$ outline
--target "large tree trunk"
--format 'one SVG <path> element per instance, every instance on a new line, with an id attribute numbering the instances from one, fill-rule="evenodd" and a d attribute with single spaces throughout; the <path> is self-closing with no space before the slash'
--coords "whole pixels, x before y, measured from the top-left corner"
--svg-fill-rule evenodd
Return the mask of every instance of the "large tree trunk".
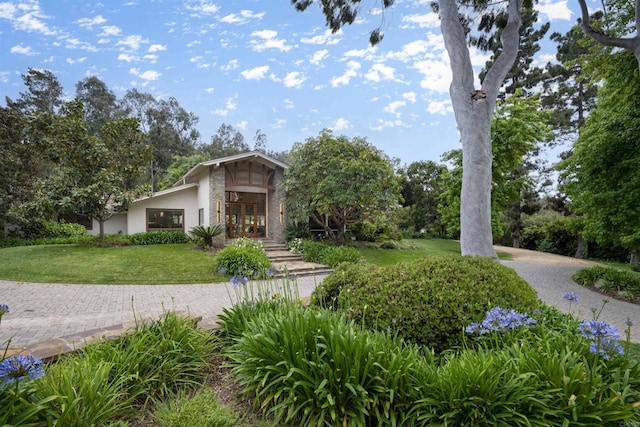
<path id="1" fill-rule="evenodd" d="M 105 236 L 104 229 L 104 224 L 106 220 L 102 218 L 100 218 L 98 219 L 99 227 L 99 232 L 100 240 L 104 241 L 104 234 Z"/>
<path id="2" fill-rule="evenodd" d="M 486 74 L 480 91 L 474 88 L 474 74 L 464 29 L 460 21 L 459 12 L 456 0 L 439 0 L 441 28 L 452 71 L 452 82 L 450 88 L 451 99 L 463 146 L 463 170 L 460 219 L 461 229 L 461 249 L 462 255 L 497 257 L 493 245 L 491 222 L 491 194 L 492 174 L 491 121 L 499 89 L 516 59 L 519 43 L 520 10 L 521 0 L 509 0 L 509 17 L 502 34 L 502 51 Z"/>
<path id="3" fill-rule="evenodd" d="M 631 252 L 630 263 L 635 271 L 640 271 L 640 251 Z"/>
<path id="4" fill-rule="evenodd" d="M 582 259 L 586 258 L 587 254 L 587 242 L 584 238 L 582 234 L 583 233 L 578 233 L 577 236 L 577 247 L 576 252 L 574 256 L 575 258 Z"/>

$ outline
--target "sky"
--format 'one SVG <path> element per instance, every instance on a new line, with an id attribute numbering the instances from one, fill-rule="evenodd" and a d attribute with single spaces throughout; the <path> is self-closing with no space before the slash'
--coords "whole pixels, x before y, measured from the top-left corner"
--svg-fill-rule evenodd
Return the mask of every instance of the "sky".
<path id="1" fill-rule="evenodd" d="M 363 137 L 390 156 L 400 159 L 402 165 L 421 160 L 438 160 L 444 152 L 461 147 L 448 93 L 451 75 L 437 17 L 430 9 L 430 0 L 399 0 L 382 14 L 379 0 L 363 1 L 360 15 L 354 24 L 334 34 L 327 29 L 320 8 L 314 4 L 305 13 L 296 12 L 289 0 L 102 0 L 29 0 L 0 2 L 0 104 L 5 106 L 5 95 L 15 99 L 25 89 L 21 77 L 30 68 L 51 70 L 62 83 L 68 100 L 74 96 L 76 82 L 90 76 L 98 76 L 120 98 L 132 87 L 161 99 L 175 97 L 184 108 L 198 116 L 201 139 L 206 144 L 224 122 L 241 131 L 250 145 L 257 129 L 266 134 L 268 150 L 284 151 L 327 128 L 350 137 Z M 576 4 L 568 4 L 568 0 L 540 0 L 536 6 L 542 22 L 551 21 L 551 31 L 566 32 L 576 19 Z M 369 32 L 381 25 L 385 38 L 376 48 L 368 47 Z M 546 44 L 536 60 L 542 65 L 554 58 L 555 46 Z M 472 62 L 479 71 L 488 55 L 472 50 Z"/>

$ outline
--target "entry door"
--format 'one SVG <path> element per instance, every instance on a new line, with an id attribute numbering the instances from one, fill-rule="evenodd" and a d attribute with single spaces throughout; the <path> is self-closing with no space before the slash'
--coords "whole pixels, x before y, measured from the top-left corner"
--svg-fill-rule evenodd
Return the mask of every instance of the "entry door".
<path id="1" fill-rule="evenodd" d="M 235 202 L 231 202 L 229 208 L 229 238 L 243 237 L 256 238 L 265 238 L 265 225 L 266 221 L 264 207 L 257 203 Z"/>

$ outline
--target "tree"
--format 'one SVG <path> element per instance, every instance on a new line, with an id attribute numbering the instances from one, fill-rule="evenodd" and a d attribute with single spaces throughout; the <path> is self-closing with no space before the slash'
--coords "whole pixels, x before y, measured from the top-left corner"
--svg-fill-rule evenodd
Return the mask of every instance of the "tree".
<path id="1" fill-rule="evenodd" d="M 23 82 L 27 88 L 27 92 L 21 92 L 16 104 L 18 108 L 27 114 L 32 114 L 40 112 L 56 112 L 63 103 L 63 88 L 56 76 L 50 70 L 40 70 L 29 68 L 27 74 L 22 76 Z M 11 100 L 7 100 L 7 105 L 11 104 Z"/>
<path id="2" fill-rule="evenodd" d="M 412 226 L 414 231 L 419 231 L 428 228 L 440 235 L 438 206 L 442 190 L 442 175 L 447 169 L 445 165 L 439 164 L 432 161 L 420 161 L 412 163 L 400 172 L 402 179 L 401 192 L 403 200 L 403 206 L 409 207 Z"/>
<path id="3" fill-rule="evenodd" d="M 175 184 L 181 178 L 192 168 L 198 164 L 207 160 L 207 157 L 201 153 L 197 153 L 187 156 L 175 156 L 171 164 L 164 175 L 163 180 L 158 185 L 158 189 L 161 190 L 169 188 Z"/>
<path id="4" fill-rule="evenodd" d="M 151 158 L 151 147 L 146 145 L 137 120 L 132 118 L 123 118 L 108 121 L 100 130 L 99 135 L 91 135 L 84 121 L 85 113 L 82 103 L 78 100 L 73 100 L 62 107 L 60 116 L 46 112 L 38 115 L 31 119 L 30 127 L 39 129 L 55 150 L 58 160 L 56 167 L 50 176 L 39 181 L 39 193 L 41 197 L 27 204 L 26 209 L 36 208 L 42 211 L 53 211 L 59 214 L 81 214 L 97 220 L 100 227 L 100 237 L 104 239 L 104 222 L 119 212 L 125 211 L 132 200 L 141 195 L 145 187 L 138 184 L 140 175 L 144 173 L 146 166 Z"/>
<path id="5" fill-rule="evenodd" d="M 640 74 L 636 63 L 629 52 L 620 52 L 610 56 L 607 67 L 599 67 L 600 76 L 604 78 L 604 85 L 599 89 L 597 107 L 586 120 L 585 125 L 575 145 L 573 154 L 562 165 L 566 181 L 564 188 L 570 199 L 572 212 L 583 215 L 584 236 L 600 243 L 619 242 L 632 252 L 635 264 L 640 265 L 640 217 L 637 210 L 640 202 L 640 139 Z"/>
<path id="6" fill-rule="evenodd" d="M 294 143 L 290 154 L 292 163 L 286 173 L 287 204 L 291 219 L 300 222 L 312 221 L 316 226 L 322 228 L 338 243 L 343 243 L 347 225 L 356 220 L 366 220 L 381 212 L 385 212 L 399 203 L 399 183 L 394 174 L 390 160 L 386 155 L 362 138 L 349 139 L 345 136 L 335 136 L 330 130 L 324 130 L 316 137 L 307 139 L 305 143 Z"/>
<path id="7" fill-rule="evenodd" d="M 116 118 L 118 111 L 117 99 L 115 94 L 109 89 L 105 83 L 95 76 L 90 76 L 76 83 L 76 98 L 83 103 L 85 114 L 85 122 L 90 133 L 96 135 L 109 120 Z"/>
<path id="8" fill-rule="evenodd" d="M 212 136 L 210 144 L 202 146 L 201 149 L 204 153 L 212 159 L 224 157 L 250 151 L 250 147 L 245 141 L 243 135 L 231 125 L 223 123 L 218 129 L 216 134 Z"/>
<path id="9" fill-rule="evenodd" d="M 519 41 L 520 16 L 522 0 L 508 0 L 506 18 L 501 26 L 502 49 L 485 75 L 480 89 L 474 88 L 474 74 L 467 42 L 467 29 L 456 0 L 438 0 L 438 7 L 445 47 L 448 53 L 453 77 L 450 94 L 463 148 L 463 170 L 460 211 L 461 233 L 461 250 L 463 255 L 497 257 L 493 245 L 491 222 L 491 120 L 499 90 L 508 72 L 512 67 L 517 56 Z M 342 26 L 352 24 L 359 13 L 361 0 L 319 0 L 327 24 L 332 31 L 338 31 Z M 291 0 L 297 10 L 303 11 L 313 4 L 313 0 Z M 370 33 L 370 44 L 379 44 L 384 35 L 378 27 Z M 475 11 L 484 14 L 489 6 L 487 2 L 476 2 L 474 6 Z M 382 5 L 385 9 L 392 6 L 394 0 L 383 0 Z"/>
<path id="10" fill-rule="evenodd" d="M 585 34 L 597 42 L 605 46 L 622 48 L 632 53 L 635 57 L 638 66 L 640 69 L 640 0 L 636 0 L 633 2 L 622 2 L 615 0 L 608 2 L 615 8 L 617 21 L 615 26 L 610 27 L 606 9 L 606 4 L 603 0 L 603 7 L 605 7 L 605 29 L 601 28 L 596 28 L 592 23 L 591 17 L 585 0 L 578 0 L 581 11 L 581 18 L 580 26 Z M 623 37 L 631 32 L 630 28 L 635 30 L 635 35 L 631 37 Z"/>

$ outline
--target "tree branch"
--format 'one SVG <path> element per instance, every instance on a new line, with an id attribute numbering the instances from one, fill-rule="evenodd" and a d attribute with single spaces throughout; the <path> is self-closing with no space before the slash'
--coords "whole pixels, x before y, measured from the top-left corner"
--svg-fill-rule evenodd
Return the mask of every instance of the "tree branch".
<path id="1" fill-rule="evenodd" d="M 602 33 L 592 28 L 590 24 L 590 18 L 587 6 L 585 0 L 577 0 L 580 6 L 582 18 L 580 25 L 584 33 L 599 43 L 608 46 L 624 48 L 634 52 L 640 44 L 640 39 L 638 36 L 631 38 L 624 38 L 612 37 Z M 636 1 L 635 17 L 637 32 L 640 28 L 638 25 L 640 22 L 640 1 Z"/>

